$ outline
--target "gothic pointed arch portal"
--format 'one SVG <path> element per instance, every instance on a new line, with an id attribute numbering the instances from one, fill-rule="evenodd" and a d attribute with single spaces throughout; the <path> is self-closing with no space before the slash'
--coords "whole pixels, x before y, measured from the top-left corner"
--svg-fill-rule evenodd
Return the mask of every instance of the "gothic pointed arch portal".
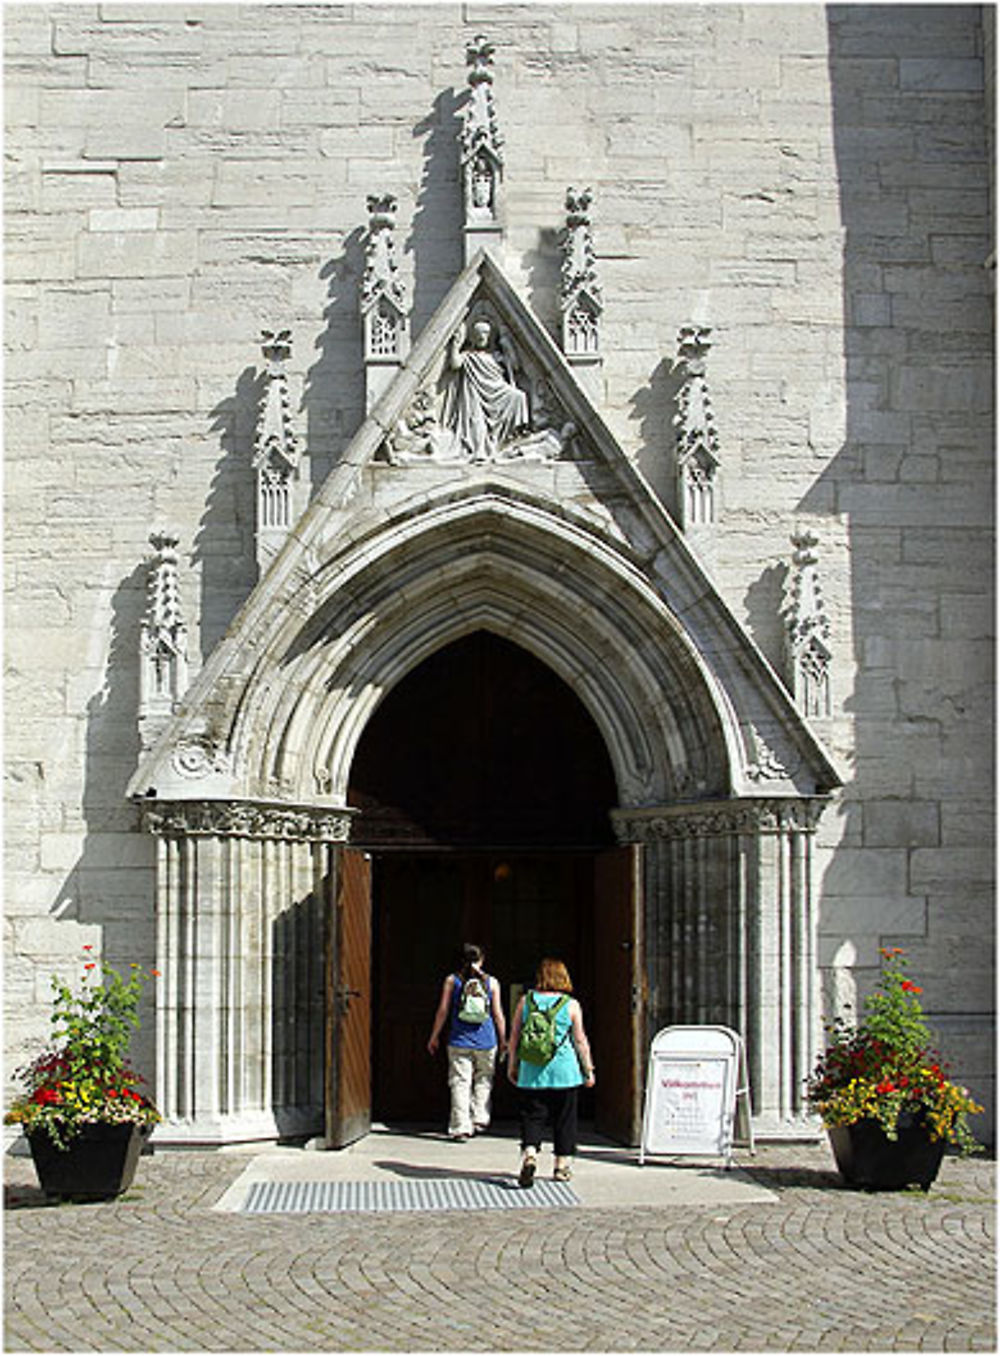
<path id="1" fill-rule="evenodd" d="M 354 759 L 381 704 L 424 662 L 476 633 L 489 633 L 532 657 L 571 691 L 606 753 L 614 800 L 604 824 L 632 863 L 617 885 L 632 900 L 631 971 L 612 982 L 627 994 L 634 1067 L 653 1032 L 669 1022 L 724 1022 L 746 1036 L 758 1129 L 797 1127 L 803 1114 L 802 1085 L 819 1035 L 811 842 L 818 815 L 838 776 L 782 683 L 738 623 L 677 525 L 607 427 L 570 365 L 489 255 L 479 252 L 461 274 L 305 513 L 282 544 L 232 626 L 141 763 L 130 787 L 157 839 L 158 1093 L 164 1142 L 215 1142 L 321 1131 L 345 1049 L 368 1079 L 372 1072 L 356 1003 L 353 1035 L 337 1023 L 359 981 L 324 984 L 340 964 L 345 882 L 363 879 L 345 856 L 361 825 L 350 795 Z M 472 363 L 460 340 L 488 317 L 473 345 L 499 333 L 534 424 L 526 431 L 505 425 L 525 408 L 497 375 L 499 358 Z M 448 393 L 470 373 L 487 376 L 503 398 L 493 410 L 447 425 Z M 638 1096 L 619 1133 L 634 1137 Z M 369 1107 L 362 1098 L 349 1119 L 363 1128 Z M 368 937 L 366 922 L 344 935 Z"/>

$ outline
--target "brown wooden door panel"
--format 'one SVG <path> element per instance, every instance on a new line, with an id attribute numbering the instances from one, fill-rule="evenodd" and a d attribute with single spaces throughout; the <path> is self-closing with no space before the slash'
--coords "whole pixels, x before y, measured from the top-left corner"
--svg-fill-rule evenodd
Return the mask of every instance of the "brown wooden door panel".
<path id="1" fill-rule="evenodd" d="M 328 1069 L 327 1096 L 327 1144 L 334 1149 L 346 1146 L 370 1131 L 371 1122 L 371 864 L 367 853 L 345 848 L 340 853 L 327 971 L 327 1047 Z"/>
<path id="2" fill-rule="evenodd" d="M 595 994 L 593 1021 L 588 1023 L 598 1078 L 595 1102 L 595 1129 L 624 1144 L 638 1144 L 641 1134 L 641 1064 L 639 1015 L 642 999 L 642 958 L 640 952 L 640 847 L 628 845 L 600 854 L 595 860 L 594 944 Z"/>

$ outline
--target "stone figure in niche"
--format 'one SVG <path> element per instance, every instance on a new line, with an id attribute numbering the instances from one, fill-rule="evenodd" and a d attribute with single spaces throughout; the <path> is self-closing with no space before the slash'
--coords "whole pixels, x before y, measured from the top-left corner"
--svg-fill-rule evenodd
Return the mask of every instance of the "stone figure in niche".
<path id="1" fill-rule="evenodd" d="M 434 398 L 427 389 L 420 389 L 414 397 L 410 405 L 389 436 L 386 445 L 386 456 L 392 465 L 408 460 L 446 456 L 451 442 L 451 436 L 439 426 L 436 415 Z"/>
<path id="2" fill-rule="evenodd" d="M 457 454 L 477 462 L 495 458 L 502 447 L 531 426 L 527 396 L 515 382 L 517 358 L 509 338 L 487 319 L 474 319 L 467 332 L 463 323 L 450 341 L 448 360 L 453 378 L 444 398 L 443 424 L 455 433 Z"/>

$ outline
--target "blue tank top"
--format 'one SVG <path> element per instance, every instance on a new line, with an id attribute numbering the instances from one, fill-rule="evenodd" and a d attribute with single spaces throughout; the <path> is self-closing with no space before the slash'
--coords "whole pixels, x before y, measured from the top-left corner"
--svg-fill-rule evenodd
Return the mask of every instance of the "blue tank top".
<path id="1" fill-rule="evenodd" d="M 570 1003 L 566 1003 L 557 1014 L 555 1020 L 556 1038 L 559 1043 L 555 1056 L 546 1065 L 534 1065 L 521 1061 L 518 1066 L 517 1086 L 521 1087 L 547 1089 L 572 1087 L 582 1085 L 584 1080 L 570 1032 L 571 1024 Z M 540 994 L 532 989 L 526 997 L 540 1010 L 544 1011 L 555 1005 L 563 995 L 557 994 Z"/>
<path id="2" fill-rule="evenodd" d="M 468 1023 L 458 1017 L 463 982 L 460 975 L 455 974 L 451 1005 L 451 1011 L 448 1040 L 449 1045 L 469 1049 L 492 1049 L 498 1044 L 492 1010 L 482 1023 Z M 492 1005 L 493 986 L 494 980 L 486 975 Z"/>

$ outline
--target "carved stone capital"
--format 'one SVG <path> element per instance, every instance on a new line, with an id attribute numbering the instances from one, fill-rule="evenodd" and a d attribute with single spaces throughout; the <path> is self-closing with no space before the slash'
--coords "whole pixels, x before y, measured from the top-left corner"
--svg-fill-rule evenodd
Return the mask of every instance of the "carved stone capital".
<path id="1" fill-rule="evenodd" d="M 162 801 L 143 806 L 143 828 L 157 836 L 172 838 L 207 837 L 240 837 L 256 839 L 308 842 L 345 842 L 349 841 L 351 820 L 355 812 L 348 808 L 308 807 L 240 801 Z"/>
<path id="2" fill-rule="evenodd" d="M 651 842 L 727 836 L 777 834 L 789 832 L 814 832 L 826 801 L 821 798 L 781 798 L 774 797 L 685 804 L 629 810 L 616 810 L 611 813 L 618 842 Z"/>

